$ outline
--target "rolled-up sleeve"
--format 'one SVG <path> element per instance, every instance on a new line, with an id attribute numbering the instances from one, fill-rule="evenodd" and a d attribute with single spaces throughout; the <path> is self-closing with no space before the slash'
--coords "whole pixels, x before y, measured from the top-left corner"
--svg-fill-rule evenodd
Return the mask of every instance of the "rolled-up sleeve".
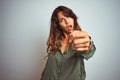
<path id="1" fill-rule="evenodd" d="M 94 55 L 94 54 L 96 50 L 96 48 L 93 41 L 91 41 L 91 48 L 90 52 L 83 54 L 80 55 L 82 56 L 87 60 Z"/>

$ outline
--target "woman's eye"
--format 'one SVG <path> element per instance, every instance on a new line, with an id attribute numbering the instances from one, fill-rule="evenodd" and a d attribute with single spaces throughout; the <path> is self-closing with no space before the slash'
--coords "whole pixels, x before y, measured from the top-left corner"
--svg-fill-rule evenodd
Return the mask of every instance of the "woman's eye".
<path id="1" fill-rule="evenodd" d="M 64 20 L 62 17 L 59 21 L 59 22 L 63 22 Z"/>

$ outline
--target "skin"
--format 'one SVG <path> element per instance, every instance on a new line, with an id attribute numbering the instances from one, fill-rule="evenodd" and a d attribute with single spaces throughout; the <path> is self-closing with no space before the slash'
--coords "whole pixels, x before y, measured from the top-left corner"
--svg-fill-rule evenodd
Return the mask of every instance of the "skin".
<path id="1" fill-rule="evenodd" d="M 73 18 L 64 16 L 62 12 L 59 12 L 58 15 L 59 24 L 62 29 L 65 36 L 66 37 L 62 40 L 61 44 L 62 44 L 61 52 L 63 53 L 67 50 L 71 43 L 72 43 L 74 50 L 79 51 L 84 53 L 88 53 L 89 52 L 91 48 L 89 34 L 88 33 L 84 31 L 74 30 L 74 22 Z M 72 26 L 71 27 L 69 30 L 68 26 Z"/>

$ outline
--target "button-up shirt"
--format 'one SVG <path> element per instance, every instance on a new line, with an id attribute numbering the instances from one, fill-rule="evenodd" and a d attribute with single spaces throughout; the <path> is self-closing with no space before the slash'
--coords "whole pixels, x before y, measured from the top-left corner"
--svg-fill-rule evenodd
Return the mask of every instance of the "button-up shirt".
<path id="1" fill-rule="evenodd" d="M 42 74 L 42 76 L 41 80 L 85 80 L 86 74 L 84 64 L 84 59 L 88 60 L 91 56 L 92 57 L 95 52 L 96 49 L 94 44 L 93 43 L 92 41 L 91 44 L 92 46 L 90 52 L 86 53 L 83 53 L 75 51 L 74 50 L 72 47 L 69 47 L 67 51 L 64 52 L 64 54 L 62 54 L 60 48 L 61 50 L 61 46 L 58 51 L 54 54 L 49 55 L 47 60 L 46 65 Z"/>

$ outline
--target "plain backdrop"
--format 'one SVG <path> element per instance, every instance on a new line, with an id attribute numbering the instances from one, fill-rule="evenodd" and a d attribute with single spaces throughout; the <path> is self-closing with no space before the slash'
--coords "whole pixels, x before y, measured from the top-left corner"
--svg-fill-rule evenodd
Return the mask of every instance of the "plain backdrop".
<path id="1" fill-rule="evenodd" d="M 97 49 L 95 55 L 87 61 L 85 59 L 85 66 L 87 75 L 86 80 L 120 80 L 120 39 L 119 32 L 120 28 L 119 23 L 120 25 L 120 0 L 0 0 L 0 80 L 39 80 L 40 76 L 44 68 L 46 60 L 45 56 L 47 55 L 46 50 L 47 47 L 46 44 L 48 38 L 49 32 L 49 28 L 51 15 L 53 11 L 57 6 L 61 5 L 66 6 L 72 9 L 74 13 L 78 16 L 78 21 L 80 25 L 83 30 L 88 32 L 91 36 Z"/>

